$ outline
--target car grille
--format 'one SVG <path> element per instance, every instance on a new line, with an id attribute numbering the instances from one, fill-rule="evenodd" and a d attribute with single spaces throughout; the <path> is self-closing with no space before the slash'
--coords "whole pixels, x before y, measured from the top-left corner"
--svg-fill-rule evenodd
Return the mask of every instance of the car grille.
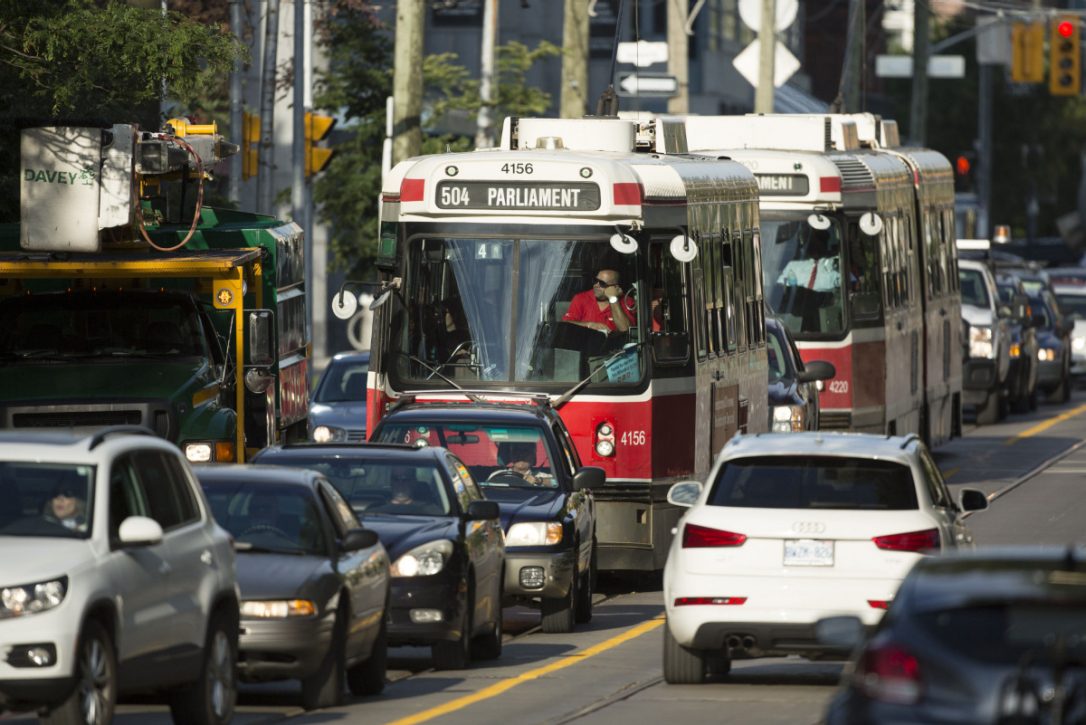
<path id="1" fill-rule="evenodd" d="M 351 443 L 364 443 L 366 440 L 366 432 L 363 430 L 349 429 L 347 432 L 347 440 Z"/>
<path id="2" fill-rule="evenodd" d="M 819 429 L 824 430 L 847 430 L 851 428 L 851 414 L 847 411 L 843 412 L 821 412 L 819 418 Z"/>

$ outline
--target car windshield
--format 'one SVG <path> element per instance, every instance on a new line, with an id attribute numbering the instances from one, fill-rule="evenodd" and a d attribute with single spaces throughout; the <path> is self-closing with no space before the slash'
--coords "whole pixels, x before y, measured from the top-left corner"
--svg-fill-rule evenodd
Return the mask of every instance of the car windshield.
<path id="1" fill-rule="evenodd" d="M 606 241 L 613 233 L 612 228 L 586 227 L 575 233 L 595 238 L 502 238 L 417 236 L 409 240 L 405 288 L 390 319 L 391 375 L 410 384 L 443 384 L 442 377 L 472 383 L 575 384 L 603 364 L 592 383 L 636 384 L 643 376 L 643 353 L 624 345 L 644 341 L 645 292 L 637 274 L 642 252 L 619 253 Z M 627 319 L 615 321 L 615 310 L 607 301 L 612 295 Z"/>
<path id="2" fill-rule="evenodd" d="M 1064 604 L 1053 602 L 1001 602 L 922 612 L 914 615 L 918 624 L 944 646 L 960 656 L 990 664 L 1015 665 L 1026 659 L 1039 663 L 1051 663 L 1056 654 L 1058 642 L 1064 649 L 1063 656 L 1080 664 L 1086 660 L 1086 608 L 1082 607 L 1081 600 L 1071 600 Z"/>
<path id="3" fill-rule="evenodd" d="M 554 474 L 542 430 L 537 427 L 523 427 L 494 424 L 425 423 L 401 424 L 388 421 L 382 424 L 378 439 L 382 442 L 411 444 L 417 446 L 443 446 L 454 454 L 466 465 L 473 477 L 482 487 L 498 487 L 557 488 L 558 480 Z"/>
<path id="4" fill-rule="evenodd" d="M 911 510 L 919 508 L 911 468 L 900 463 L 859 458 L 786 455 L 742 458 L 727 461 L 719 471 L 708 499 L 708 505 L 751 508 L 831 509 Z"/>
<path id="5" fill-rule="evenodd" d="M 216 521 L 232 535 L 239 550 L 244 551 L 284 553 L 314 555 L 327 555 L 328 547 L 315 500 L 308 490 L 278 485 L 262 485 L 228 479 L 210 482 L 201 477 L 201 483 Z"/>
<path id="6" fill-rule="evenodd" d="M 990 307 L 987 285 L 983 273 L 978 270 L 959 267 L 960 288 L 962 303 L 984 308 Z"/>
<path id="7" fill-rule="evenodd" d="M 1086 320 L 1086 295 L 1080 294 L 1065 294 L 1057 294 L 1057 301 L 1062 311 L 1069 315 L 1078 315 Z"/>
<path id="8" fill-rule="evenodd" d="M 350 457 L 313 455 L 309 456 L 273 457 L 258 461 L 261 463 L 311 469 L 323 474 L 362 518 L 372 514 L 403 515 L 450 515 L 452 504 L 440 472 L 433 463 L 420 464 L 412 461 L 396 460 L 369 460 L 355 456 Z"/>
<path id="9" fill-rule="evenodd" d="M 770 384 L 784 380 L 791 380 L 795 378 L 795 372 L 791 367 L 791 361 L 787 352 L 787 342 L 782 331 L 769 326 L 767 338 L 767 348 L 769 379 Z"/>
<path id="10" fill-rule="evenodd" d="M 1031 316 L 1035 321 L 1035 324 L 1042 329 L 1049 329 L 1053 326 L 1052 316 L 1046 304 L 1038 299 L 1034 298 L 1030 300 Z"/>
<path id="11" fill-rule="evenodd" d="M 208 356 L 209 352 L 200 318 L 194 305 L 186 298 L 175 295 L 129 295 L 119 292 L 103 292 L 98 294 L 36 295 L 32 298 L 22 296 L 5 300 L 0 306 L 0 355 L 6 359 L 154 356 Z"/>
<path id="12" fill-rule="evenodd" d="M 319 403 L 362 402 L 366 400 L 366 379 L 369 365 L 368 361 L 348 360 L 344 359 L 338 360 L 333 359 L 323 374 L 316 393 L 315 401 Z"/>
<path id="13" fill-rule="evenodd" d="M 95 467 L 86 465 L 72 465 L 30 462 L 0 462 L 0 536 L 58 537 L 63 538 L 88 538 L 92 534 Z"/>

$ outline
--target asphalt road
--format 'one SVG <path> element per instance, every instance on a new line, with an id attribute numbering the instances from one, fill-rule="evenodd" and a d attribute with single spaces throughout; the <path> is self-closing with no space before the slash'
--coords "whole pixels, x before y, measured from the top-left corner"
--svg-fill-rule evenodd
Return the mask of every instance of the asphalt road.
<path id="1" fill-rule="evenodd" d="M 244 686 L 235 723 L 391 723 L 397 725 L 431 722 L 443 725 L 491 723 L 580 723 L 633 725 L 639 723 L 817 723 L 842 668 L 834 662 L 809 662 L 796 658 L 735 661 L 731 674 L 701 686 L 673 686 L 663 683 L 660 663 L 663 607 L 658 585 L 637 592 L 632 579 L 611 579 L 600 595 L 592 624 L 568 635 L 546 635 L 537 630 L 538 612 L 521 608 L 506 611 L 506 641 L 502 659 L 463 671 L 431 671 L 428 650 L 403 648 L 391 651 L 390 682 L 382 696 L 352 699 L 342 708 L 305 713 L 296 705 L 299 691 L 295 683 Z M 1086 538 L 1086 428 L 1086 394 L 1077 391 L 1070 404 L 1041 406 L 1037 412 L 983 428 L 967 425 L 964 437 L 937 450 L 935 456 L 952 490 L 965 485 L 982 489 L 989 497 L 992 507 L 969 518 L 978 547 L 1033 543 L 1057 546 Z M 123 725 L 170 723 L 167 708 L 151 700 L 123 703 L 115 721 Z M 24 716 L 8 716 L 4 721 L 31 722 Z"/>

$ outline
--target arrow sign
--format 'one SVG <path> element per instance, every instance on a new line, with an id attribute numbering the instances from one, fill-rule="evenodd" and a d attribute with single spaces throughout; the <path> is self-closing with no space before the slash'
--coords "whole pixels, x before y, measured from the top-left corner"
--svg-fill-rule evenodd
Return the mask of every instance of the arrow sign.
<path id="1" fill-rule="evenodd" d="M 641 68 L 658 63 L 668 62 L 668 46 L 666 42 L 650 42 L 641 40 L 636 42 L 619 42 L 617 50 L 617 62 L 622 63 L 634 64 Z"/>
<path id="2" fill-rule="evenodd" d="M 650 75 L 634 73 L 620 75 L 619 85 L 619 95 L 649 97 L 672 97 L 678 93 L 678 83 L 676 77 L 669 75 Z"/>

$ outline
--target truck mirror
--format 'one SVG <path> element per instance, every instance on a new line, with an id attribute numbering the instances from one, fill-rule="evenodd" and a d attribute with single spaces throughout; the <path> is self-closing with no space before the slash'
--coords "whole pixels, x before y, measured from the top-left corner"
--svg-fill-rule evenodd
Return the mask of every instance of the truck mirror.
<path id="1" fill-rule="evenodd" d="M 250 311 L 248 320 L 249 326 L 249 364 L 256 366 L 268 366 L 274 363 L 273 346 L 273 315 L 271 310 L 262 309 Z"/>

